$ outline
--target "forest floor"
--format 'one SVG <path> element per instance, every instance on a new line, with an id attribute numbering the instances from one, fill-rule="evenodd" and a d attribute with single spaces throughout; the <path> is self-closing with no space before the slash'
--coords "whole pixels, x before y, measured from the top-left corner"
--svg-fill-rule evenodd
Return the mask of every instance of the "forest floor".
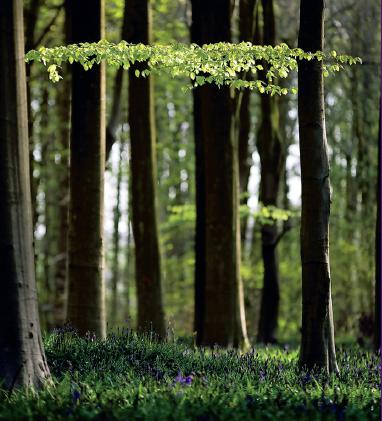
<path id="1" fill-rule="evenodd" d="M 234 350 L 206 350 L 193 347 L 181 341 L 160 343 L 132 333 L 126 330 L 109 336 L 106 341 L 97 341 L 92 338 L 80 339 L 75 334 L 62 331 L 47 336 L 44 340 L 48 360 L 55 383 L 39 392 L 14 391 L 10 393 L 0 390 L 0 420 L 51 420 L 74 419 L 117 420 L 196 420 L 201 421 L 224 420 L 271 420 L 275 419 L 292 420 L 306 419 L 313 420 L 359 420 L 380 419 L 380 356 L 356 347 L 343 347 L 338 350 L 338 361 L 341 372 L 339 376 L 313 375 L 299 370 L 297 366 L 298 351 L 274 347 L 254 349 L 246 353 L 240 353 Z"/>

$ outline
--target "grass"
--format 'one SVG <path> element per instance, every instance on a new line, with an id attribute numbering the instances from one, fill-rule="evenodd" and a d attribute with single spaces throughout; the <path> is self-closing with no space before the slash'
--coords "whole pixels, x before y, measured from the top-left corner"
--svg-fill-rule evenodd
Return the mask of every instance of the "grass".
<path id="1" fill-rule="evenodd" d="M 126 330 L 112 335 L 105 341 L 98 341 L 91 338 L 82 339 L 71 333 L 59 332 L 45 337 L 46 352 L 55 384 L 39 392 L 14 391 L 10 394 L 0 390 L 0 420 L 54 420 L 69 419 L 120 420 L 196 420 L 201 421 L 224 420 L 271 420 L 279 418 L 285 420 L 365 420 L 380 419 L 380 367 L 379 356 L 357 347 L 346 347 L 338 350 L 338 360 L 341 372 L 339 377 L 320 374 L 313 375 L 299 370 L 297 366 L 298 351 L 278 348 L 257 348 L 243 354 L 233 350 L 215 350 L 194 349 L 185 343 L 159 343 Z"/>

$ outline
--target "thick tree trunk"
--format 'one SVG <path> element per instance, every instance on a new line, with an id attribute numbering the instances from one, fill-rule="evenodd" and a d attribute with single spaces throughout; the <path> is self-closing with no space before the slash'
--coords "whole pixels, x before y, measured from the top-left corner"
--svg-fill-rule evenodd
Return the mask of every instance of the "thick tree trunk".
<path id="1" fill-rule="evenodd" d="M 38 313 L 35 279 L 32 221 L 28 144 L 26 77 L 25 73 L 22 4 L 22 0 L 3 0 L 0 5 L 0 186 L 0 266 L 1 280 L 0 309 L 0 378 L 6 388 L 12 388 L 16 385 L 39 387 L 49 376 L 49 371 L 43 350 Z"/>
<path id="2" fill-rule="evenodd" d="M 195 245 L 194 248 L 195 252 L 194 293 L 194 330 L 197 334 L 196 339 L 197 344 L 200 345 L 204 336 L 204 321 L 205 295 L 204 291 L 206 267 L 206 249 L 205 238 L 206 228 L 205 209 L 206 205 L 205 186 L 204 182 L 205 177 L 204 151 L 202 125 L 201 102 L 202 89 L 193 89 L 193 96 L 194 133 L 195 143 L 195 182 L 196 196 L 195 194 L 196 210 Z"/>
<path id="3" fill-rule="evenodd" d="M 165 337 L 165 326 L 163 305 L 162 301 L 159 239 L 157 219 L 156 166 L 156 140 L 154 112 L 153 83 L 152 78 L 134 77 L 135 69 L 144 70 L 145 63 L 140 63 L 129 70 L 129 117 L 131 148 L 132 216 L 132 221 L 135 244 L 135 271 L 137 287 L 138 309 L 137 329 L 148 332 L 152 331 L 161 337 Z M 148 44 L 151 40 L 151 20 L 148 0 L 125 0 L 128 2 L 129 20 L 131 35 L 130 42 Z"/>
<path id="4" fill-rule="evenodd" d="M 103 261 L 103 195 L 105 156 L 105 94 L 104 65 L 96 66 L 85 72 L 80 65 L 74 64 L 72 68 L 72 97 L 70 163 L 70 199 L 69 222 L 69 284 L 67 320 L 83 334 L 89 331 L 102 338 L 106 335 L 105 320 Z M 103 22 L 104 4 L 103 0 L 90 0 L 76 1 L 72 0 L 70 7 L 72 22 L 72 41 L 76 43 L 81 42 L 95 42 L 103 37 Z"/>
<path id="5" fill-rule="evenodd" d="M 233 115 L 233 103 L 228 87 L 219 88 L 208 86 L 204 86 L 194 91 L 194 119 L 195 123 L 197 212 L 196 232 L 195 307 L 195 329 L 197 333 L 197 344 L 231 346 L 247 341 L 245 320 L 243 291 L 240 282 L 240 233 L 238 209 L 238 194 L 239 190 L 237 144 L 234 138 Z M 214 0 L 207 1 L 195 0 L 192 3 L 192 16 L 191 41 L 199 44 L 231 40 L 230 24 L 231 4 L 229 0 L 220 1 Z"/>
<path id="6" fill-rule="evenodd" d="M 257 145 L 261 164 L 260 201 L 266 206 L 277 206 L 284 158 L 283 149 L 279 135 L 279 121 L 278 104 L 275 99 L 269 95 L 261 95 L 261 103 L 262 119 L 258 135 Z M 276 250 L 276 241 L 278 234 L 277 224 L 272 225 L 264 225 L 261 229 L 262 253 L 264 272 L 263 284 L 258 332 L 258 342 L 271 343 L 276 342 L 276 335 L 279 307 L 279 277 L 278 262 Z M 273 1 L 262 0 L 263 16 L 263 45 L 275 45 L 275 20 L 273 6 Z M 264 71 L 259 73 L 260 78 L 265 79 Z"/>
<path id="7" fill-rule="evenodd" d="M 321 368 L 329 372 L 338 372 L 335 352 L 329 257 L 329 220 L 331 196 L 329 177 L 328 147 L 326 138 L 322 62 L 313 61 L 299 61 L 298 85 L 299 83 L 298 103 L 302 194 L 301 229 L 302 295 L 302 332 L 300 356 L 300 365 L 310 369 Z M 324 0 L 301 0 L 299 42 L 299 47 L 306 51 L 322 50 L 324 37 Z"/>

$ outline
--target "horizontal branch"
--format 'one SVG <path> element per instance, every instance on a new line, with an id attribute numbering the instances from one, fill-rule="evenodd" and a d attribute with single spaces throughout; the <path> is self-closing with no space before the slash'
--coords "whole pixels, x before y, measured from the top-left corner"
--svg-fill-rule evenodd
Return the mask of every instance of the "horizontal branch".
<path id="1" fill-rule="evenodd" d="M 103 61 L 111 66 L 129 69 L 134 63 L 139 62 L 148 63 L 144 70 L 135 69 L 135 76 L 140 77 L 146 77 L 153 73 L 164 73 L 169 74 L 173 77 L 184 77 L 191 81 L 191 88 L 207 84 L 214 84 L 218 86 L 227 85 L 237 89 L 249 89 L 273 95 L 284 95 L 290 92 L 294 94 L 298 91 L 295 87 L 287 88 L 279 85 L 278 80 L 287 77 L 291 71 L 298 71 L 298 61 L 304 60 L 309 61 L 315 60 L 321 63 L 324 76 L 340 71 L 346 65 L 361 63 L 361 59 L 345 55 L 339 55 L 334 51 L 327 53 L 319 51 L 314 53 L 306 52 L 299 48 L 290 48 L 285 44 L 274 46 L 254 45 L 248 42 L 237 44 L 225 43 L 207 44 L 202 46 L 181 44 L 159 45 L 127 44 L 124 40 L 117 44 L 102 40 L 96 43 L 85 43 L 49 48 L 42 47 L 38 50 L 30 50 L 26 56 L 26 61 L 36 61 L 41 62 L 46 66 L 51 80 L 57 83 L 62 77 L 57 73 L 63 62 L 80 63 L 86 71 Z M 265 71 L 265 80 L 243 80 L 242 75 L 248 73 L 255 74 L 259 71 Z M 267 63 L 266 69 L 262 66 Z"/>

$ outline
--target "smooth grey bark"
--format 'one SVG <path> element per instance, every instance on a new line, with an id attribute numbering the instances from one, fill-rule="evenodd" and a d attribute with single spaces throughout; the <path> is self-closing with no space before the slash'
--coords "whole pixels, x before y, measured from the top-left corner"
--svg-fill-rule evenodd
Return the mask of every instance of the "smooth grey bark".
<path id="1" fill-rule="evenodd" d="M 338 372 L 335 352 L 329 255 L 329 221 L 331 197 L 329 174 L 328 148 L 325 125 L 324 90 L 322 62 L 313 61 L 300 61 L 298 65 L 298 106 L 302 196 L 301 225 L 300 239 L 301 244 L 302 282 L 302 330 L 300 356 L 300 365 L 311 369 L 318 368 L 330 372 Z M 301 0 L 300 9 L 299 47 L 306 51 L 323 50 L 324 34 L 324 0 Z"/>
<path id="2" fill-rule="evenodd" d="M 0 303 L 0 380 L 7 389 L 16 386 L 41 386 L 50 375 L 42 344 L 38 312 L 34 265 L 32 208 L 31 201 L 29 162 L 26 80 L 24 57 L 24 43 L 22 5 L 22 0 L 3 0 L 0 4 L 0 221 L 0 282 L 1 286 Z"/>
<path id="3" fill-rule="evenodd" d="M 82 334 L 89 332 L 94 333 L 97 337 L 104 338 L 106 334 L 104 277 L 103 268 L 103 218 L 105 151 L 105 69 L 103 64 L 86 71 L 78 64 L 72 64 L 72 97 L 71 120 L 69 232 L 68 252 L 69 266 L 68 270 L 69 280 L 67 319 Z M 73 43 L 86 42 L 95 42 L 103 38 L 104 16 L 104 0 L 72 0 L 70 5 L 72 28 L 72 39 Z"/>

